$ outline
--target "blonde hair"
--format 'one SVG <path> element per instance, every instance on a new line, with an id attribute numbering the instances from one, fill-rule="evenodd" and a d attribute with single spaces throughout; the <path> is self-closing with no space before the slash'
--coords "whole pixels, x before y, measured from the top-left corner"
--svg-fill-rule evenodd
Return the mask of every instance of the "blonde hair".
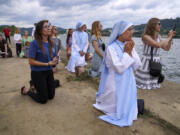
<path id="1" fill-rule="evenodd" d="M 18 33 L 19 35 L 20 31 L 20 28 L 17 27 L 15 33 L 17 34 Z"/>
<path id="2" fill-rule="evenodd" d="M 148 35 L 151 36 L 154 40 L 155 36 L 155 31 L 157 23 L 161 20 L 157 18 L 151 18 L 148 22 L 145 27 L 144 34 L 143 32 L 142 38 L 144 35 Z"/>
<path id="3" fill-rule="evenodd" d="M 93 21 L 91 32 L 91 36 L 94 35 L 95 35 L 97 39 L 101 39 L 101 34 L 99 30 L 98 29 L 100 22 L 101 21 L 95 21 L 94 23 Z"/>

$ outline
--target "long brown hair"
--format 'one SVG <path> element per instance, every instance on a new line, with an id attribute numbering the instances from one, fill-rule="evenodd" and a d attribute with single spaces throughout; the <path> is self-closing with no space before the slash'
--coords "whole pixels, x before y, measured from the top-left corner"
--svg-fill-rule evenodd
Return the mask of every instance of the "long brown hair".
<path id="1" fill-rule="evenodd" d="M 42 20 L 37 23 L 35 32 L 34 36 L 37 41 L 40 48 L 43 52 L 44 54 L 45 52 L 45 50 L 43 46 L 42 35 L 42 31 L 44 23 L 48 23 L 48 20 Z M 51 58 L 53 55 L 52 49 L 53 47 L 53 43 L 51 39 L 50 38 L 50 34 L 48 37 L 48 41 L 49 45 L 48 48 Z"/>
<path id="2" fill-rule="evenodd" d="M 71 28 L 67 30 L 69 31 L 68 32 L 66 40 L 66 44 L 68 44 L 69 38 L 72 37 L 72 34 L 69 33 L 74 29 Z"/>
<path id="3" fill-rule="evenodd" d="M 151 36 L 154 40 L 155 36 L 155 31 L 157 23 L 160 21 L 158 18 L 151 18 L 146 25 L 145 28 L 144 32 L 142 36 L 146 35 L 144 34 Z"/>
<path id="4" fill-rule="evenodd" d="M 91 32 L 91 36 L 94 35 L 95 35 L 97 39 L 101 39 L 101 33 L 98 29 L 100 22 L 101 21 L 95 21 L 94 23 L 93 21 Z"/>

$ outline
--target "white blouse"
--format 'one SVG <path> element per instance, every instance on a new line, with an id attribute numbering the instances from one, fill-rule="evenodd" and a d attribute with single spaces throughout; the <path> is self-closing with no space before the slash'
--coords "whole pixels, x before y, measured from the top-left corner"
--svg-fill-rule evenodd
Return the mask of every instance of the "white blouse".
<path id="1" fill-rule="evenodd" d="M 77 33 L 73 32 L 72 37 L 72 48 L 75 48 L 78 52 L 81 51 L 81 50 L 77 44 L 76 43 L 76 39 L 75 34 Z M 82 50 L 85 54 L 87 52 L 88 46 L 88 41 L 87 43 L 83 50 Z"/>
<path id="2" fill-rule="evenodd" d="M 15 43 L 21 43 L 23 42 L 18 40 L 22 40 L 21 34 L 14 34 L 14 39 Z"/>

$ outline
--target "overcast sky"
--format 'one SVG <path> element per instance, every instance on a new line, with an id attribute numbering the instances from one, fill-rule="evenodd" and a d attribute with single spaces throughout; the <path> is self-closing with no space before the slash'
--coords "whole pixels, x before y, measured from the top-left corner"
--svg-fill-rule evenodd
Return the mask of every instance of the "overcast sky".
<path id="1" fill-rule="evenodd" d="M 104 28 L 111 27 L 113 26 L 113 24 L 121 20 L 128 20 L 136 24 L 140 24 L 145 23 L 152 17 L 157 17 L 161 19 L 168 18 L 173 18 L 180 17 L 180 0 L 121 0 L 0 0 L 0 25 L 5 25 L 3 24 L 11 25 L 13 24 L 17 26 L 26 27 L 31 27 L 36 22 L 43 19 L 48 19 L 54 25 L 65 28 L 73 27 L 74 28 L 77 22 L 81 21 L 87 24 L 90 29 L 93 21 L 100 20 Z"/>

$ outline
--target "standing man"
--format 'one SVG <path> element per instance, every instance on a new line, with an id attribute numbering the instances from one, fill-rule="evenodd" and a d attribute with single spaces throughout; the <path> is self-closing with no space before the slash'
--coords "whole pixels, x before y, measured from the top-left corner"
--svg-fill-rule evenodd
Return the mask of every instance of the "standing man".
<path id="1" fill-rule="evenodd" d="M 3 30 L 4 36 L 5 34 L 6 41 L 8 44 L 8 39 L 10 44 L 11 44 L 10 35 L 10 31 L 8 27 L 6 26 Z"/>

